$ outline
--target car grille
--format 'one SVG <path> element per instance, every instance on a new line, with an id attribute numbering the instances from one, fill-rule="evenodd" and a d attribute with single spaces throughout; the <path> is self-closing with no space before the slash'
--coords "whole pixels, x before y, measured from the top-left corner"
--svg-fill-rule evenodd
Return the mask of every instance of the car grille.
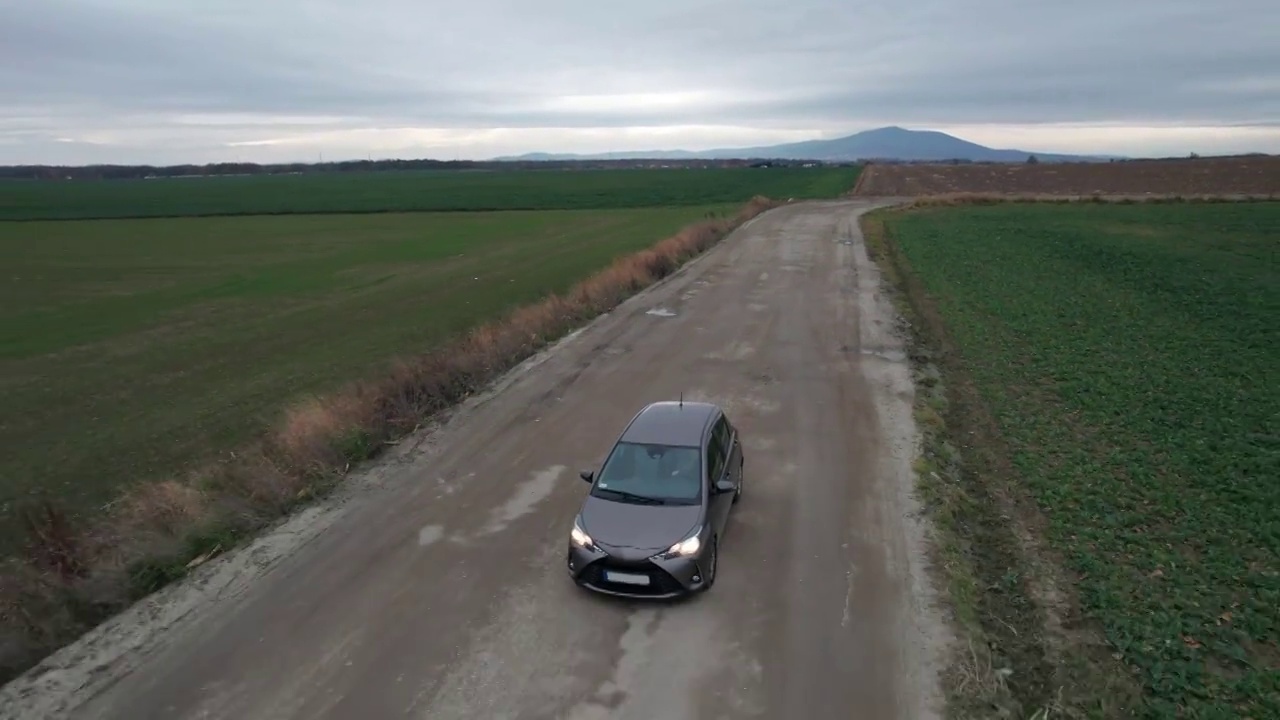
<path id="1" fill-rule="evenodd" d="M 647 595 L 662 596 L 681 592 L 685 589 L 677 580 L 664 570 L 648 560 L 633 562 L 625 562 L 610 558 L 604 558 L 593 563 L 583 570 L 582 581 L 606 591 L 637 595 Z M 635 585 L 627 583 L 614 583 L 606 580 L 604 574 L 605 570 L 647 575 L 650 579 L 649 585 Z"/>

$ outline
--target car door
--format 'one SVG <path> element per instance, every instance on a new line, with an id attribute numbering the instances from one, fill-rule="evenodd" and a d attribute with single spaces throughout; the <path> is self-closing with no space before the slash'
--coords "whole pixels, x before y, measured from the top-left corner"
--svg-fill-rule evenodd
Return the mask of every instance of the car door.
<path id="1" fill-rule="evenodd" d="M 727 439 L 727 470 L 730 474 L 736 488 L 742 481 L 742 469 L 744 460 L 740 437 L 736 427 L 724 417 Z"/>
<path id="2" fill-rule="evenodd" d="M 722 479 L 729 477 L 728 448 L 726 444 L 727 437 L 725 420 L 722 415 L 716 422 L 709 437 L 707 453 L 708 461 L 709 506 L 712 523 L 717 535 L 723 534 L 733 497 L 733 491 L 721 493 L 715 491 L 716 484 Z"/>

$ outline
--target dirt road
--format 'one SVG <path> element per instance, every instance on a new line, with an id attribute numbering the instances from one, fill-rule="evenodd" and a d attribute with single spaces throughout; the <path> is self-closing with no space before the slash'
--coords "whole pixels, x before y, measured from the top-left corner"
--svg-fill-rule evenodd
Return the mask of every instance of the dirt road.
<path id="1" fill-rule="evenodd" d="M 867 260 L 855 220 L 866 200 L 787 205 L 754 220 L 689 268 L 573 336 L 349 484 L 338 498 L 306 512 L 246 550 L 201 568 L 192 582 L 165 591 L 6 688 L 0 699 L 6 718 L 343 718 L 520 719 L 927 718 L 938 715 L 936 654 L 945 637 L 923 573 L 923 535 L 910 494 L 913 441 L 910 376 L 875 267 Z M 745 435 L 745 493 L 730 519 L 715 589 L 690 601 L 658 605 L 596 597 L 573 586 L 563 563 L 572 516 L 587 488 L 576 472 L 599 464 L 613 439 L 640 406 L 680 395 L 721 403 Z"/>

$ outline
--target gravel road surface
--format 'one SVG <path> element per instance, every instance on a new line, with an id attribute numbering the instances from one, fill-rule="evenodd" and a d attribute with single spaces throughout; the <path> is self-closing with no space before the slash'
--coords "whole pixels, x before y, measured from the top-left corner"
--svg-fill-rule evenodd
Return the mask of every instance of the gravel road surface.
<path id="1" fill-rule="evenodd" d="M 938 718 L 937 660 L 947 637 L 924 572 L 924 531 L 911 492 L 913 443 L 911 378 L 890 306 L 856 225 L 872 201 L 793 203 L 760 216 L 689 267 L 524 366 L 348 483 L 336 497 L 309 509 L 249 547 L 201 567 L 191 581 L 164 590 L 3 689 L 0 715 L 18 718 L 212 719 L 363 718 L 634 720 Z M 714 589 L 688 601 L 658 604 L 599 597 L 574 587 L 563 564 L 571 519 L 587 487 L 577 472 L 598 466 L 616 435 L 643 404 L 680 395 L 722 404 L 743 433 L 746 456 L 744 494 L 730 519 Z"/>

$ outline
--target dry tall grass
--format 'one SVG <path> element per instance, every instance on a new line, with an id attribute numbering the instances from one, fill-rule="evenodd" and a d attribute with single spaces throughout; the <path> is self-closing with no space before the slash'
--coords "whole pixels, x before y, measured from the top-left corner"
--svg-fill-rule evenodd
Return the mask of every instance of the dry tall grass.
<path id="1" fill-rule="evenodd" d="M 671 273 L 727 235 L 732 229 L 779 203 L 757 196 L 730 218 L 709 219 L 688 226 L 650 248 L 622 258 L 560 295 L 519 309 L 423 356 L 398 359 L 382 378 L 355 383 L 331 396 L 307 399 L 286 410 L 279 424 L 250 446 L 239 450 L 223 463 L 203 468 L 184 479 L 136 485 L 89 525 L 75 528 L 61 509 L 46 502 L 28 513 L 29 543 L 25 557 L 11 558 L 0 571 L 0 680 L 9 680 L 133 601 L 184 575 L 190 568 L 227 549 L 304 501 L 329 489 L 356 463 L 371 457 L 392 440 L 414 431 L 425 419 L 475 393 L 509 369 L 575 328 Z"/>

